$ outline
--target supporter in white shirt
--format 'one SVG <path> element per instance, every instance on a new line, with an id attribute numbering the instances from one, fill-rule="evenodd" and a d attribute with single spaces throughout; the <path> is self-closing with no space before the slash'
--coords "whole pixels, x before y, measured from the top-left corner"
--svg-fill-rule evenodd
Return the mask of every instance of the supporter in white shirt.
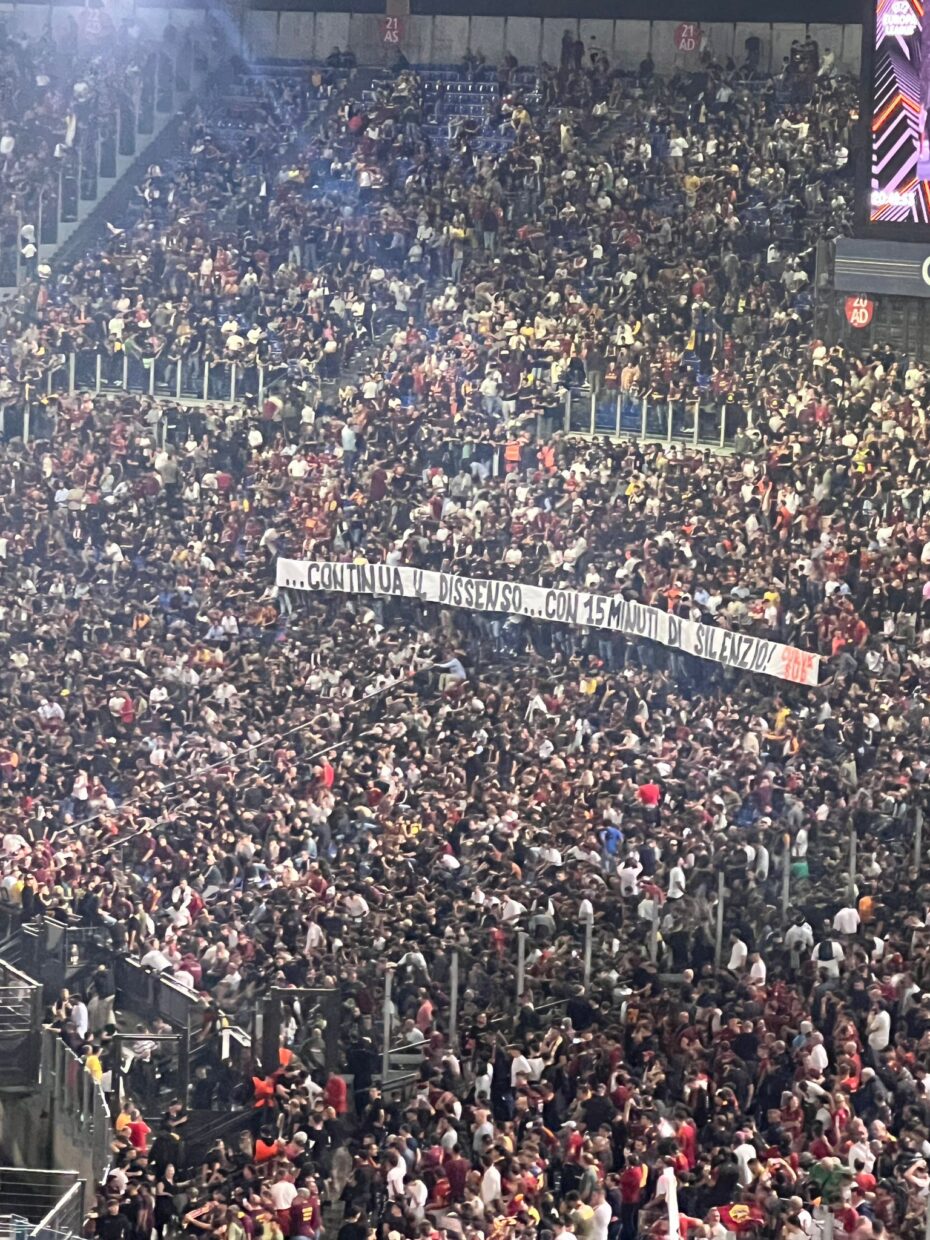
<path id="1" fill-rule="evenodd" d="M 270 1187 L 270 1195 L 276 1212 L 289 1210 L 297 1195 L 297 1191 L 293 1182 L 287 1179 L 282 1179 L 273 1183 Z"/>
<path id="2" fill-rule="evenodd" d="M 354 892 L 349 892 L 345 898 L 344 905 L 347 915 L 352 918 L 357 919 L 364 917 L 369 913 L 370 909 L 368 903 L 360 893 Z"/>
<path id="3" fill-rule="evenodd" d="M 857 933 L 860 923 L 860 916 L 856 908 L 847 906 L 838 910 L 833 919 L 833 929 L 838 933 L 851 936 Z"/>
<path id="4" fill-rule="evenodd" d="M 749 980 L 752 984 L 761 986 L 765 984 L 767 976 L 767 966 L 759 953 L 753 953 L 751 960 L 752 961 L 749 974 Z"/>
<path id="5" fill-rule="evenodd" d="M 754 1145 L 745 1139 L 735 1147 L 734 1152 L 738 1165 L 738 1174 L 741 1187 L 746 1188 L 752 1184 L 753 1178 L 750 1163 L 758 1157 L 758 1153 Z"/>
<path id="6" fill-rule="evenodd" d="M 685 894 L 686 886 L 685 872 L 679 860 L 670 868 L 667 894 L 667 898 L 671 900 L 676 900 L 681 898 Z"/>
<path id="7" fill-rule="evenodd" d="M 406 1172 L 406 1163 L 399 1153 L 392 1151 L 394 1162 L 386 1174 L 387 1193 L 389 1200 L 402 1200 L 404 1196 L 404 1187 Z"/>
<path id="8" fill-rule="evenodd" d="M 636 858 L 628 858 L 625 863 L 619 871 L 619 876 L 621 884 L 621 895 L 626 896 L 637 896 L 640 892 L 638 878 L 642 871 L 642 866 Z"/>
<path id="9" fill-rule="evenodd" d="M 866 1029 L 869 1046 L 874 1053 L 879 1054 L 887 1049 L 890 1039 L 891 1022 L 890 1013 L 876 1002 L 868 1018 Z"/>
<path id="10" fill-rule="evenodd" d="M 494 1163 L 485 1169 L 481 1180 L 480 1193 L 482 1201 L 487 1209 L 500 1199 L 502 1185 L 500 1173 Z"/>
<path id="11" fill-rule="evenodd" d="M 522 1052 L 515 1055 L 511 1063 L 511 1088 L 516 1087 L 518 1076 L 522 1074 L 529 1080 L 532 1076 L 532 1070 L 530 1062 Z"/>
<path id="12" fill-rule="evenodd" d="M 590 1204 L 594 1207 L 594 1215 L 591 1223 L 590 1240 L 607 1240 L 613 1213 L 612 1208 L 600 1190 L 593 1194 Z"/>
<path id="13" fill-rule="evenodd" d="M 81 996 L 74 996 L 72 1004 L 69 1013 L 69 1018 L 74 1025 L 81 1039 L 85 1038 L 88 1032 L 89 1024 L 89 1018 L 88 1009 Z"/>
<path id="14" fill-rule="evenodd" d="M 731 937 L 731 950 L 729 959 L 726 968 L 732 972 L 740 972 L 745 968 L 748 957 L 748 949 L 747 945 L 739 936 L 734 933 Z"/>
<path id="15" fill-rule="evenodd" d="M 527 912 L 526 906 L 523 905 L 512 896 L 508 896 L 503 904 L 501 916 L 504 922 L 512 922 L 518 920 L 521 916 Z"/>
<path id="16" fill-rule="evenodd" d="M 822 1034 L 814 1032 L 811 1036 L 810 1046 L 805 1057 L 805 1063 L 809 1071 L 816 1076 L 821 1076 L 827 1069 L 829 1062 L 829 1057 L 825 1047 Z"/>
<path id="17" fill-rule="evenodd" d="M 844 960 L 845 953 L 841 945 L 834 940 L 825 939 L 815 946 L 811 958 L 814 962 L 816 969 L 825 973 L 830 977 L 839 977 L 840 969 L 840 962 Z"/>
<path id="18" fill-rule="evenodd" d="M 405 1186 L 405 1194 L 409 1212 L 416 1223 L 422 1222 L 425 1213 L 424 1209 L 428 1196 L 428 1190 L 425 1184 L 418 1176 L 414 1176 Z"/>
<path id="19" fill-rule="evenodd" d="M 847 1156 L 847 1167 L 855 1172 L 862 1170 L 867 1174 L 871 1174 L 876 1161 L 876 1157 L 872 1150 L 869 1142 L 864 1136 L 850 1146 Z M 861 1163 L 861 1167 L 856 1165 Z"/>
<path id="20" fill-rule="evenodd" d="M 171 961 L 160 948 L 156 940 L 151 940 L 148 951 L 141 957 L 141 963 L 143 967 L 150 968 L 160 972 L 171 967 Z"/>
<path id="21" fill-rule="evenodd" d="M 800 915 L 785 933 L 785 949 L 791 954 L 796 967 L 799 958 L 811 950 L 814 945 L 814 940 L 811 925 Z M 795 955 L 798 960 L 794 960 Z"/>

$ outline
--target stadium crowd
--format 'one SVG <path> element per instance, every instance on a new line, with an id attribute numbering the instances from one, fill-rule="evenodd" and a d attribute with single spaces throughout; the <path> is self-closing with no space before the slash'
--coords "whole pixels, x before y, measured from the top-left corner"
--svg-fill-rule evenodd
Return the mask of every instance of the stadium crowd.
<path id="1" fill-rule="evenodd" d="M 261 402 L 183 407 L 119 392 L 51 398 L 45 438 L 5 442 L 0 459 L 0 619 L 7 651 L 0 753 L 3 892 L 25 922 L 54 913 L 106 928 L 114 947 L 202 992 L 211 1020 L 245 1025 L 270 986 L 340 988 L 343 1059 L 331 1073 L 314 1020 L 286 1019 L 279 1062 L 255 1064 L 238 1083 L 211 1067 L 161 1122 L 146 1122 L 131 1096 L 114 1096 L 113 1162 L 92 1227 L 105 1240 L 204 1232 L 231 1240 L 317 1237 L 326 1221 L 342 1240 L 461 1237 L 471 1240 L 636 1240 L 640 1236 L 919 1236 L 930 1196 L 928 893 L 911 842 L 925 800 L 930 542 L 926 370 L 889 349 L 827 348 L 812 336 L 813 243 L 848 222 L 854 89 L 815 48 L 800 49 L 777 78 L 705 56 L 702 72 L 661 80 L 649 62 L 627 75 L 570 38 L 534 91 L 504 63 L 488 117 L 454 120 L 448 139 L 429 123 L 434 100 L 409 65 L 356 95 L 351 84 L 318 124 L 304 126 L 306 87 L 279 78 L 250 112 L 194 111 L 180 130 L 185 158 L 148 171 L 135 218 L 96 254 L 28 286 L 8 319 L 4 400 L 11 411 L 54 356 L 76 344 L 178 361 L 198 376 L 204 361 L 262 361 L 270 378 Z M 397 599 L 288 594 L 273 584 L 277 555 L 404 564 L 623 594 L 713 626 L 762 633 L 824 656 L 820 687 L 805 690 L 619 635 Z M 731 455 L 540 434 L 568 386 L 720 402 L 741 439 Z M 67 994 L 51 1015 L 90 1073 L 105 1083 L 119 1016 L 104 969 L 88 995 Z M 249 1108 L 250 1132 L 192 1167 L 184 1155 L 184 1109 L 227 1106 L 232 1097 Z M 378 1090 L 374 1029 L 390 965 L 398 1040 L 420 1061 L 412 1090 Z M 458 1028 L 449 1030 L 452 952 L 459 960 Z M 525 989 L 516 996 L 517 937 L 525 931 Z M 585 924 L 593 927 L 592 978 L 585 984 Z M 721 911 L 727 941 L 717 962 L 714 925 Z"/>
<path id="2" fill-rule="evenodd" d="M 160 42 L 151 36 L 132 18 L 117 25 L 101 5 L 94 3 L 34 40 L 0 25 L 0 156 L 3 178 L 0 202 L 4 262 L 15 257 L 17 244 L 26 270 L 34 275 L 38 266 L 40 230 L 47 241 L 57 233 L 48 226 L 51 217 L 77 218 L 79 199 L 97 196 L 96 174 L 117 176 L 116 154 L 133 154 L 137 123 L 154 119 L 158 58 L 184 76 L 189 47 L 182 48 L 177 32 L 169 26 Z M 62 202 L 64 176 L 75 181 L 72 201 Z M 101 157 L 101 143 L 111 149 L 109 160 Z"/>

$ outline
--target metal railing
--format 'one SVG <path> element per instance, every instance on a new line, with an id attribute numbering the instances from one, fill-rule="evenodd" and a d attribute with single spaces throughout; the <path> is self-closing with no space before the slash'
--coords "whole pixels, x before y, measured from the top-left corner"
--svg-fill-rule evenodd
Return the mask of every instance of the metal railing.
<path id="1" fill-rule="evenodd" d="M 0 412 L 0 437 L 44 438 L 53 435 L 55 414 L 47 398 L 84 392 L 94 393 L 123 392 L 186 404 L 212 403 L 224 405 L 247 401 L 260 409 L 267 395 L 287 381 L 283 367 L 233 362 L 208 362 L 145 357 L 131 352 L 88 349 L 60 356 L 24 401 L 12 402 Z M 646 442 L 719 449 L 739 446 L 747 431 L 738 413 L 723 405 L 712 404 L 709 397 L 667 400 L 606 390 L 595 392 L 587 388 L 569 388 L 536 418 L 536 438 L 542 443 L 558 433 L 590 437 L 633 438 Z M 164 422 L 159 433 L 168 433 Z"/>
<path id="2" fill-rule="evenodd" d="M 71 1186 L 60 1200 L 50 1208 L 30 1234 L 30 1240 L 64 1240 L 68 1237 L 82 1235 L 85 1203 L 85 1186 L 83 1181 L 77 1181 Z"/>
<path id="3" fill-rule="evenodd" d="M 187 1030 L 192 1033 L 199 1028 L 207 1005 L 197 992 L 182 984 L 168 974 L 148 968 L 135 958 L 122 956 L 113 960 L 115 984 L 120 995 L 120 1006 L 135 1011 L 149 1019 L 161 1018 L 176 1028 Z"/>
<path id="4" fill-rule="evenodd" d="M 42 1228 L 60 1232 L 79 1232 L 83 1221 L 83 1182 L 75 1171 L 0 1166 L 0 1219 L 17 1219 L 12 1233 L 23 1236 L 38 1236 Z"/>
<path id="5" fill-rule="evenodd" d="M 38 1084 L 41 1055 L 39 1033 L 41 1029 L 43 1007 L 42 988 L 36 981 L 7 962 L 0 960 L 0 1087 L 33 1087 Z"/>
<path id="6" fill-rule="evenodd" d="M 53 1029 L 44 1029 L 42 1035 L 41 1098 L 51 1131 L 52 1160 L 60 1165 L 73 1166 L 86 1182 L 98 1184 L 104 1180 L 109 1168 L 112 1125 L 107 1102 L 101 1085 L 95 1081 L 79 1057 L 70 1050 Z"/>
<path id="7" fill-rule="evenodd" d="M 50 917 L 22 925 L 20 932 L 21 951 L 20 958 L 25 969 L 42 984 L 44 990 L 49 997 L 56 996 L 62 988 L 97 963 L 100 947 L 109 947 L 109 938 L 105 928 L 74 925 Z"/>
<path id="8" fill-rule="evenodd" d="M 724 449 L 734 441 L 740 429 L 736 414 L 704 397 L 665 399 L 602 388 L 596 391 L 586 387 L 569 389 L 565 392 L 563 419 L 560 429 L 567 433 L 592 437 L 633 438 L 646 441 Z"/>
<path id="9" fill-rule="evenodd" d="M 73 394 L 77 391 L 99 393 L 122 391 L 189 402 L 233 403 L 252 397 L 260 404 L 275 382 L 283 379 L 286 368 L 228 361 L 204 361 L 200 358 L 180 359 L 147 355 L 124 349 L 96 348 L 61 355 L 48 369 L 39 385 L 39 394 L 46 396 Z"/>

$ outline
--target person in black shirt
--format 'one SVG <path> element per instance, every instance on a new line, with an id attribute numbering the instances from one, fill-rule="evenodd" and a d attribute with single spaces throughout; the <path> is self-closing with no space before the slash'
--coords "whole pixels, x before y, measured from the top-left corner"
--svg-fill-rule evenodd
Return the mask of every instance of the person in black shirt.
<path id="1" fill-rule="evenodd" d="M 121 1212 L 119 1199 L 113 1198 L 107 1201 L 105 1213 L 97 1219 L 96 1235 L 102 1240 L 129 1240 L 132 1228 L 129 1219 Z"/>
<path id="2" fill-rule="evenodd" d="M 357 1208 L 350 1208 L 337 1234 L 337 1240 L 366 1240 L 368 1229 L 361 1210 Z"/>

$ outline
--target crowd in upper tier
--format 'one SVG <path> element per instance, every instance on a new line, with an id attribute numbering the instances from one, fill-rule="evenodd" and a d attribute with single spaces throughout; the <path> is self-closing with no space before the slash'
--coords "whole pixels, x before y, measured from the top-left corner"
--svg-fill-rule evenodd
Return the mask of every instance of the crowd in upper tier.
<path id="1" fill-rule="evenodd" d="M 854 84 L 836 74 L 828 50 L 800 46 L 777 77 L 704 53 L 697 73 L 621 72 L 567 36 L 561 63 L 534 74 L 468 62 L 449 84 L 487 83 L 486 106 L 460 114 L 443 81 L 402 63 L 372 83 L 368 74 L 226 79 L 181 125 L 179 157 L 149 168 L 134 208 L 96 252 L 27 284 L 5 320 L 0 396 L 11 419 L 58 355 L 96 349 L 106 379 L 126 354 L 170 390 L 169 361 L 195 386 L 205 365 L 234 363 L 256 380 L 240 403 L 183 405 L 110 390 L 49 397 L 27 446 L 13 438 L 0 451 L 1 890 L 24 921 L 52 914 L 105 928 L 113 947 L 201 992 L 210 1020 L 246 1026 L 270 987 L 336 986 L 343 1010 L 335 1065 L 315 1015 L 286 1011 L 280 1055 L 241 1074 L 211 1063 L 160 1121 L 114 1084 L 115 1032 L 135 1033 L 105 970 L 49 1014 L 113 1104 L 113 1162 L 91 1226 L 103 1240 L 193 1235 L 354 1240 L 640 1240 L 643 1236 L 912 1238 L 923 1234 L 930 1190 L 930 949 L 925 859 L 916 843 L 927 783 L 930 545 L 926 367 L 888 346 L 826 345 L 813 335 L 814 242 L 848 225 Z M 822 655 L 821 685 L 806 689 L 607 632 L 406 600 L 279 591 L 273 569 L 280 555 L 418 566 L 627 596 L 708 625 L 786 640 Z M 555 414 L 571 389 L 724 408 L 736 449 L 720 457 L 681 447 L 565 437 Z M 193 1162 L 186 1151 L 185 1112 L 244 1105 L 250 1131 Z M 389 967 L 396 1038 L 416 1071 L 411 1088 L 379 1090 L 377 1031 Z M 450 1028 L 453 955 L 457 955 L 457 1022 Z"/>

